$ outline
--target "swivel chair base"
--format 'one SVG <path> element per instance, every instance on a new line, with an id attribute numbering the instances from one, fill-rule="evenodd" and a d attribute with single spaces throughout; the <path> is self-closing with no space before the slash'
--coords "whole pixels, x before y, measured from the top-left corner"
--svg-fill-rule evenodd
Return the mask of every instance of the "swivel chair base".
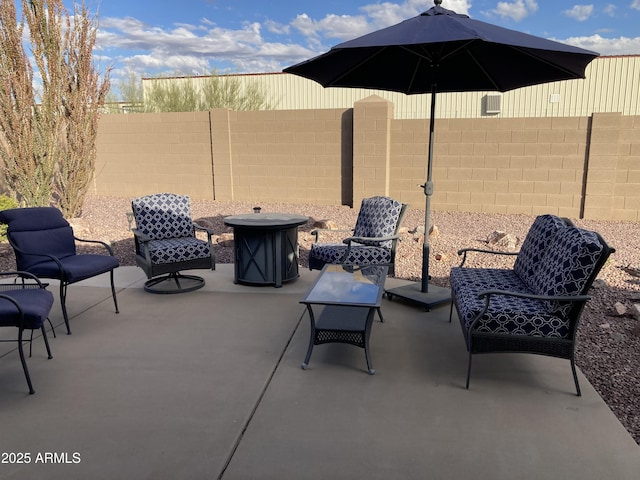
<path id="1" fill-rule="evenodd" d="M 174 294 L 185 293 L 197 290 L 201 288 L 205 285 L 205 280 L 201 277 L 193 275 L 184 275 L 178 272 L 174 272 L 169 274 L 152 278 L 145 282 L 144 287 L 145 291 L 156 294 Z"/>

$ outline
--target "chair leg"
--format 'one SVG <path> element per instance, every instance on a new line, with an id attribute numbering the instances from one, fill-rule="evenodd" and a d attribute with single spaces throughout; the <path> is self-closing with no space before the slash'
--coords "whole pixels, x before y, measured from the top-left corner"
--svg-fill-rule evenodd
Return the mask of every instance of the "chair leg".
<path id="1" fill-rule="evenodd" d="M 573 355 L 571 359 L 570 359 L 572 371 L 576 389 L 576 392 L 577 396 L 581 396 L 581 391 L 576 370 L 575 361 L 573 357 Z"/>
<path id="2" fill-rule="evenodd" d="M 19 329 L 18 344 L 19 354 L 25 376 L 28 384 L 29 390 L 29 394 L 34 394 L 35 392 L 33 388 L 25 357 L 24 353 L 23 344 L 23 329 Z"/>
<path id="3" fill-rule="evenodd" d="M 52 359 L 53 358 L 51 352 L 47 334 L 44 325 L 44 323 L 41 328 L 41 331 L 48 355 L 48 359 Z M 32 355 L 32 351 L 33 339 L 34 329 L 32 329 L 30 334 L 30 338 L 29 343 L 30 343 L 29 356 L 31 359 Z M 48 317 L 47 319 L 50 323 L 51 325 L 51 323 Z M 55 337 L 55 330 L 54 332 L 54 339 Z"/>
<path id="4" fill-rule="evenodd" d="M 453 305 L 453 298 L 450 305 L 450 308 L 449 323 L 453 322 L 452 321 Z"/>
<path id="5" fill-rule="evenodd" d="M 114 301 L 115 309 L 115 313 L 118 314 L 119 312 L 118 304 L 117 300 L 115 287 L 114 282 L 114 272 L 115 271 L 111 270 L 110 275 L 110 279 L 112 295 Z"/>
<path id="6" fill-rule="evenodd" d="M 46 331 L 43 324 L 43 326 L 41 328 L 43 338 L 46 348 L 48 356 L 48 359 L 52 359 L 53 358 L 50 347 L 47 334 L 46 335 Z"/>
<path id="7" fill-rule="evenodd" d="M 380 306 L 379 308 L 378 306 L 377 311 L 378 315 L 380 319 L 380 322 L 383 323 L 384 323 L 384 320 L 382 314 Z"/>
<path id="8" fill-rule="evenodd" d="M 466 389 L 469 389 L 470 380 L 472 361 L 472 354 L 473 353 L 469 352 L 468 362 L 468 366 L 466 382 Z"/>
<path id="9" fill-rule="evenodd" d="M 55 333 L 55 329 L 49 317 L 47 317 L 47 320 L 51 328 L 53 335 L 54 338 L 57 338 L 56 331 Z"/>
<path id="10" fill-rule="evenodd" d="M 67 330 L 67 334 L 70 335 L 71 333 L 69 320 L 66 305 L 66 298 L 67 286 L 65 282 L 61 280 L 60 283 L 60 298 L 63 315 L 65 323 Z"/>

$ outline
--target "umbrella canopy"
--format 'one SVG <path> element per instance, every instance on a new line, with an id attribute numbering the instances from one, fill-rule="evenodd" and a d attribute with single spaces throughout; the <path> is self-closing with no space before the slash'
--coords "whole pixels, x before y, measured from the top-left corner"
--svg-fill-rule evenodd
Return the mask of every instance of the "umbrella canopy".
<path id="1" fill-rule="evenodd" d="M 430 93 L 436 84 L 436 92 L 482 91 L 506 91 L 526 86 L 561 80 L 584 78 L 585 67 L 599 54 L 575 47 L 482 22 L 444 8 L 438 4 L 422 14 L 395 25 L 334 46 L 329 52 L 285 69 L 284 71 L 314 80 L 325 87 L 344 87 L 386 90 L 412 94 Z"/>
<path id="2" fill-rule="evenodd" d="M 283 70 L 315 81 L 326 87 L 366 88 L 401 92 L 407 94 L 431 93 L 431 111 L 426 182 L 422 185 L 426 198 L 421 294 L 428 294 L 429 230 L 430 198 L 433 192 L 432 173 L 434 123 L 436 94 L 440 92 L 481 91 L 506 91 L 526 86 L 562 80 L 584 78 L 585 67 L 599 54 L 593 52 L 482 22 L 441 7 L 442 0 L 435 0 L 435 6 L 422 14 L 392 26 L 337 45 L 328 52 Z M 437 299 L 421 299 L 412 293 L 403 294 L 396 289 L 394 293 L 430 306 L 450 300 L 447 292 L 440 292 Z"/>

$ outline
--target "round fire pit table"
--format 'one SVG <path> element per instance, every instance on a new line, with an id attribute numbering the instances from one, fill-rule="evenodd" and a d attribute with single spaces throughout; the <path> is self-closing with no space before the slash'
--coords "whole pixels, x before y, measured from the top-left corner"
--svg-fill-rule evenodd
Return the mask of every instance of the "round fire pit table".
<path id="1" fill-rule="evenodd" d="M 224 219 L 224 224 L 233 228 L 235 256 L 234 261 L 234 283 L 253 285 L 273 285 L 280 288 L 283 283 L 299 277 L 298 266 L 298 245 L 297 234 L 298 226 L 307 223 L 308 217 L 295 214 L 281 213 L 251 213 L 247 214 L 229 216 Z"/>

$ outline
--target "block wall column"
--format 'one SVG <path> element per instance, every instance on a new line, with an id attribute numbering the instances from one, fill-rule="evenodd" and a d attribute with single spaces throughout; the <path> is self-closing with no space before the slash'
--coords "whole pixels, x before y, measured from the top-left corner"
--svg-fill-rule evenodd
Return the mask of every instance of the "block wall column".
<path id="1" fill-rule="evenodd" d="M 617 172 L 619 149 L 619 140 L 622 117 L 621 113 L 594 113 L 592 117 L 589 142 L 588 157 L 586 161 L 585 190 L 583 216 L 588 219 L 612 219 Z"/>
<path id="2" fill-rule="evenodd" d="M 212 151 L 213 199 L 218 200 L 232 201 L 235 200 L 233 174 L 233 158 L 231 144 L 231 129 L 232 117 L 236 113 L 227 109 L 215 109 L 210 112 L 211 123 L 211 147 Z"/>
<path id="3" fill-rule="evenodd" d="M 390 174 L 391 138 L 391 122 L 393 118 L 393 103 L 377 96 L 370 96 L 354 104 L 353 134 L 353 207 L 359 208 L 362 198 L 378 195 L 389 195 Z"/>

